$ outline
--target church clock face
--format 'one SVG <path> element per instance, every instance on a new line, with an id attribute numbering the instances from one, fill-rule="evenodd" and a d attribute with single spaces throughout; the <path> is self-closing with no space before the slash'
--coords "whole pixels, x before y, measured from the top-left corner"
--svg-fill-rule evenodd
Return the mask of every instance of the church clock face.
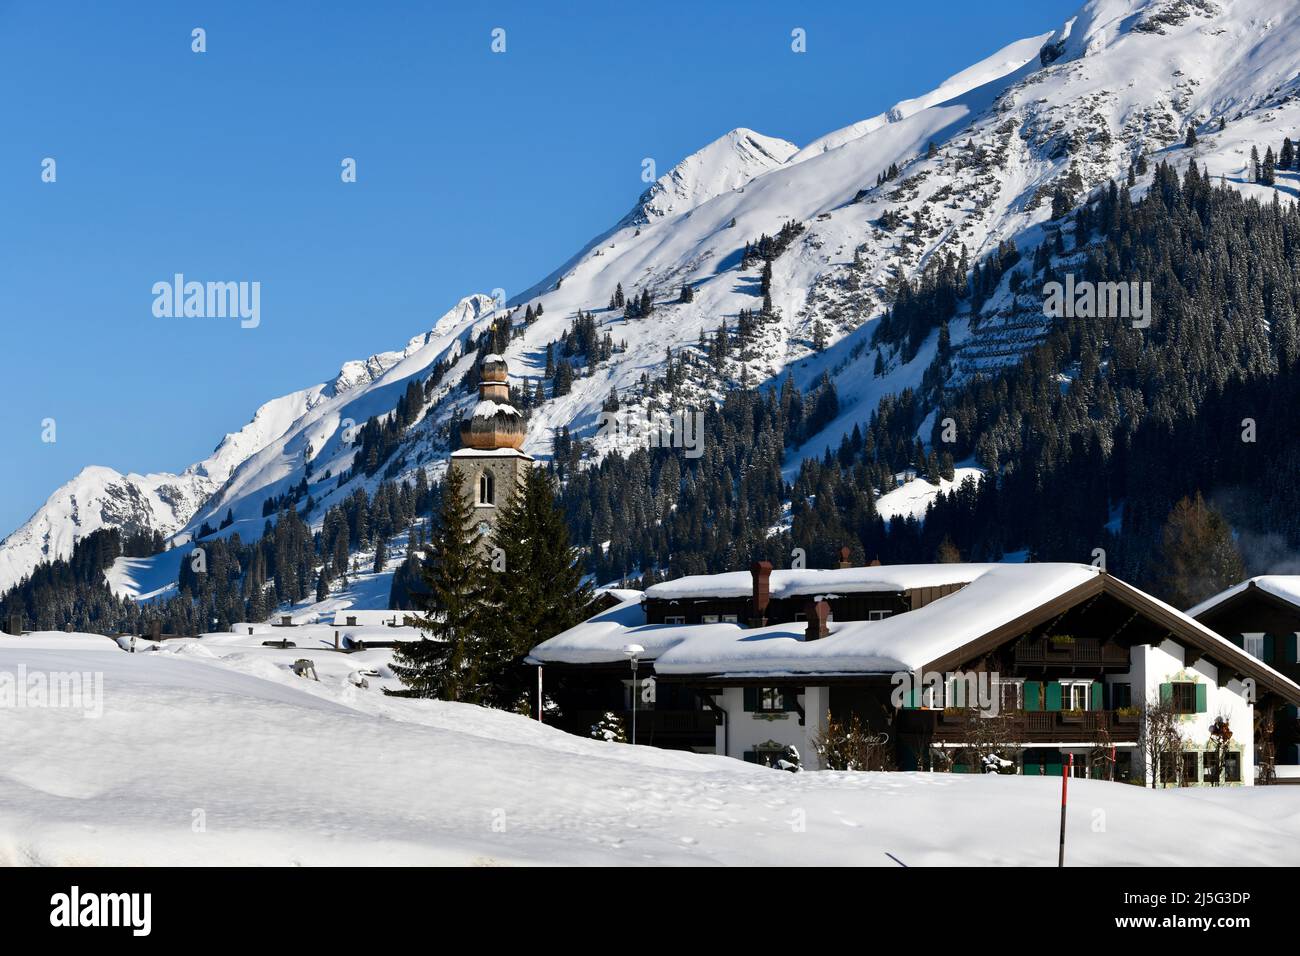
<path id="1" fill-rule="evenodd" d="M 478 533 L 482 536 L 486 536 L 490 529 L 488 522 L 482 520 L 478 525 Z"/>

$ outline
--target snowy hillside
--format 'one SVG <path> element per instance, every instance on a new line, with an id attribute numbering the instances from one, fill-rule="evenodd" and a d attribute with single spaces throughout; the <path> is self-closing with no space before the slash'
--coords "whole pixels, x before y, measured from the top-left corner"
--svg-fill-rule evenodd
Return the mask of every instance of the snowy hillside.
<path id="1" fill-rule="evenodd" d="M 429 333 L 412 338 L 404 350 L 379 353 L 364 359 L 344 363 L 335 379 L 270 401 L 258 408 L 248 425 L 224 437 L 210 456 L 177 474 L 123 474 L 104 466 L 89 466 L 55 492 L 29 520 L 0 542 L 0 593 L 22 579 L 38 563 L 69 556 L 75 543 L 97 529 L 116 526 L 128 534 L 157 531 L 167 538 L 183 530 L 223 488 L 240 466 L 290 432 L 299 421 L 323 404 L 366 391 L 390 369 L 432 342 L 439 342 L 476 321 L 492 304 L 487 296 L 468 297 L 446 313 Z M 174 573 L 175 559 L 168 559 Z"/>
<path id="2" fill-rule="evenodd" d="M 1051 778 L 898 773 L 787 773 L 725 758 L 586 740 L 508 713 L 455 703 L 384 697 L 386 651 L 334 654 L 298 628 L 298 649 L 263 648 L 264 635 L 210 635 L 128 655 L 107 638 L 75 634 L 0 635 L 0 669 L 99 673 L 104 694 L 98 717 L 70 707 L 19 707 L 8 712 L 0 762 L 0 865 L 672 864 L 811 865 L 1056 865 L 1061 782 Z M 1071 783 L 1066 865 L 1294 865 L 1300 862 L 1300 824 L 1284 787 L 1153 790 L 1079 779 Z M 301 656 L 314 659 L 319 682 L 292 676 L 290 663 Z M 1232 840 L 1188 840 L 1193 833 L 1232 833 Z"/>
<path id="3" fill-rule="evenodd" d="M 1294 175 L 1280 176 L 1276 188 L 1249 183 L 1245 170 L 1251 145 L 1278 142 L 1300 129 L 1300 39 L 1294 0 L 1093 0 L 1052 34 L 1016 39 L 940 84 L 876 116 L 850 123 L 802 147 L 746 129 L 732 130 L 658 177 L 627 214 L 543 280 L 508 303 L 516 331 L 504 353 L 516 383 L 546 386 L 547 401 L 531 415 L 526 451 L 547 456 L 555 430 L 566 425 L 603 455 L 626 439 L 595 438 L 600 409 L 615 390 L 624 409 L 656 408 L 641 382 L 663 377 L 668 353 L 693 352 L 723 324 L 734 330 L 741 312 L 762 310 L 759 266 L 742 258 L 746 246 L 795 222 L 792 239 L 771 263 L 771 313 L 761 317 L 753 341 L 689 383 L 679 402 L 720 397 L 725 390 L 776 382 L 789 373 L 805 388 L 827 373 L 837 386 L 840 416 L 788 456 L 788 475 L 807 457 L 820 456 L 867 418 L 883 396 L 919 386 L 938 354 L 935 334 L 911 356 L 893 345 L 873 346 L 872 333 L 899 279 L 914 277 L 946 255 L 978 262 L 1008 240 L 1028 251 L 1043 242 L 1054 190 L 1066 183 L 1077 196 L 1126 174 L 1139 155 L 1184 166 L 1193 159 L 1244 190 L 1294 201 L 1299 191 Z M 185 542 L 205 520 L 213 526 L 230 510 L 244 539 L 261 534 L 264 501 L 308 480 L 314 520 L 357 487 L 373 488 L 381 476 L 357 476 L 339 488 L 334 478 L 354 462 L 348 427 L 391 412 L 407 384 L 441 362 L 448 368 L 394 457 L 396 478 L 445 467 L 447 429 L 471 398 L 461 383 L 474 364 L 465 343 L 492 323 L 491 300 L 481 295 L 466 298 L 433 329 L 399 350 L 347 365 L 335 385 L 297 394 L 297 403 L 213 465 L 195 465 L 180 476 L 96 476 L 88 489 L 65 488 L 0 548 L 0 586 L 45 557 L 66 552 L 75 536 L 109 523 L 159 528 Z M 975 315 L 959 313 L 950 324 L 952 352 L 938 372 L 951 383 L 1012 363 L 1046 334 L 1040 301 L 1011 291 L 1009 275 Z M 545 373 L 547 349 L 568 332 L 580 309 L 617 345 L 610 358 L 582 363 L 569 393 L 555 398 Z M 609 304 L 619 286 L 629 297 L 649 290 L 656 308 L 647 316 L 629 317 Z M 1188 125 L 1198 130 L 1197 146 L 1182 146 Z M 542 314 L 525 326 L 524 308 Z"/>

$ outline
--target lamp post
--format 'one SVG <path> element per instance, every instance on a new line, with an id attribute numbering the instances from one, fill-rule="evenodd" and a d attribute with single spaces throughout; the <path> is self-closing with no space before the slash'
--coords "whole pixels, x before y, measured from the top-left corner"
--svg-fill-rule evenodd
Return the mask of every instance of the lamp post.
<path id="1" fill-rule="evenodd" d="M 632 706 L 632 733 L 630 742 L 634 745 L 636 741 L 637 703 L 638 690 L 637 683 L 637 674 L 639 659 L 639 655 L 644 653 L 644 647 L 638 644 L 628 644 L 623 647 L 623 653 L 629 658 L 632 672 L 632 686 L 631 690 Z"/>

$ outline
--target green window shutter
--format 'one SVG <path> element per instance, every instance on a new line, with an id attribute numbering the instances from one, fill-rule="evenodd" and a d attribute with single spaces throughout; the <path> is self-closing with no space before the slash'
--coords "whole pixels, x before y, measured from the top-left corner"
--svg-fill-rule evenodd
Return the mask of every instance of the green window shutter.
<path id="1" fill-rule="evenodd" d="M 743 687 L 743 708 L 745 712 L 754 712 L 758 710 L 758 688 L 754 687 Z"/>
<path id="2" fill-rule="evenodd" d="M 1100 711 L 1104 709 L 1103 691 L 1104 685 L 1102 681 L 1094 681 L 1091 686 L 1091 709 Z"/>
<path id="3" fill-rule="evenodd" d="M 1275 659 L 1276 643 L 1274 635 L 1265 633 L 1263 643 L 1263 661 L 1270 664 L 1274 663 Z"/>
<path id="4" fill-rule="evenodd" d="M 1196 683 L 1195 688 L 1196 713 L 1207 713 L 1207 685 L 1202 683 Z"/>
<path id="5" fill-rule="evenodd" d="M 744 762 L 753 763 L 758 763 L 756 751 L 749 750 L 751 751 L 744 751 L 742 755 Z"/>
<path id="6" fill-rule="evenodd" d="M 1051 776 L 1062 776 L 1062 758 L 1058 751 L 1057 753 L 1048 754 L 1044 763 L 1044 775 Z"/>
<path id="7" fill-rule="evenodd" d="M 1297 651 L 1300 650 L 1297 646 L 1300 641 L 1300 635 L 1293 633 L 1282 636 L 1282 651 L 1279 663 L 1286 664 L 1290 664 L 1297 663 L 1298 659 Z"/>
<path id="8" fill-rule="evenodd" d="M 1242 635 L 1238 634 L 1239 635 L 1229 635 L 1227 638 L 1230 642 L 1239 648 L 1244 648 L 1244 639 Z"/>
<path id="9" fill-rule="evenodd" d="M 947 703 L 949 706 L 966 707 L 966 693 L 967 687 L 965 681 L 959 678 L 955 678 L 948 686 L 950 693 L 950 697 Z"/>
<path id="10" fill-rule="evenodd" d="M 1039 711 L 1041 708 L 1040 704 L 1041 682 L 1035 681 L 1025 681 L 1024 686 L 1024 711 Z"/>
<path id="11" fill-rule="evenodd" d="M 1045 705 L 1044 709 L 1048 711 L 1060 711 L 1062 708 L 1062 688 L 1059 682 L 1054 681 L 1046 683 L 1045 692 Z"/>
<path id="12" fill-rule="evenodd" d="M 1162 705 L 1172 704 L 1173 699 L 1173 687 L 1172 683 L 1163 683 L 1159 685 L 1159 700 Z"/>

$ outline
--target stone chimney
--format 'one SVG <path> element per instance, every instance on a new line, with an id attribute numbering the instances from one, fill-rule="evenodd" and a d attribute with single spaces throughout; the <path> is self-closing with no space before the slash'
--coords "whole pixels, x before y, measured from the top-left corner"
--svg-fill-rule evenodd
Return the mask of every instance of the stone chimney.
<path id="1" fill-rule="evenodd" d="M 752 592 L 749 626 L 754 627 L 764 627 L 767 622 L 767 611 L 770 600 L 770 578 L 773 566 L 770 561 L 758 561 L 751 564 Z"/>
<path id="2" fill-rule="evenodd" d="M 850 548 L 846 546 L 840 548 L 840 558 L 838 566 L 841 569 L 846 569 L 852 567 L 852 563 L 850 557 Z"/>
<path id="3" fill-rule="evenodd" d="M 808 607 L 805 641 L 813 641 L 829 635 L 828 621 L 830 610 L 829 602 L 823 598 L 810 603 Z"/>
<path id="4" fill-rule="evenodd" d="M 21 636 L 23 633 L 23 616 L 19 613 L 14 613 L 10 616 L 6 632 L 13 636 Z"/>

